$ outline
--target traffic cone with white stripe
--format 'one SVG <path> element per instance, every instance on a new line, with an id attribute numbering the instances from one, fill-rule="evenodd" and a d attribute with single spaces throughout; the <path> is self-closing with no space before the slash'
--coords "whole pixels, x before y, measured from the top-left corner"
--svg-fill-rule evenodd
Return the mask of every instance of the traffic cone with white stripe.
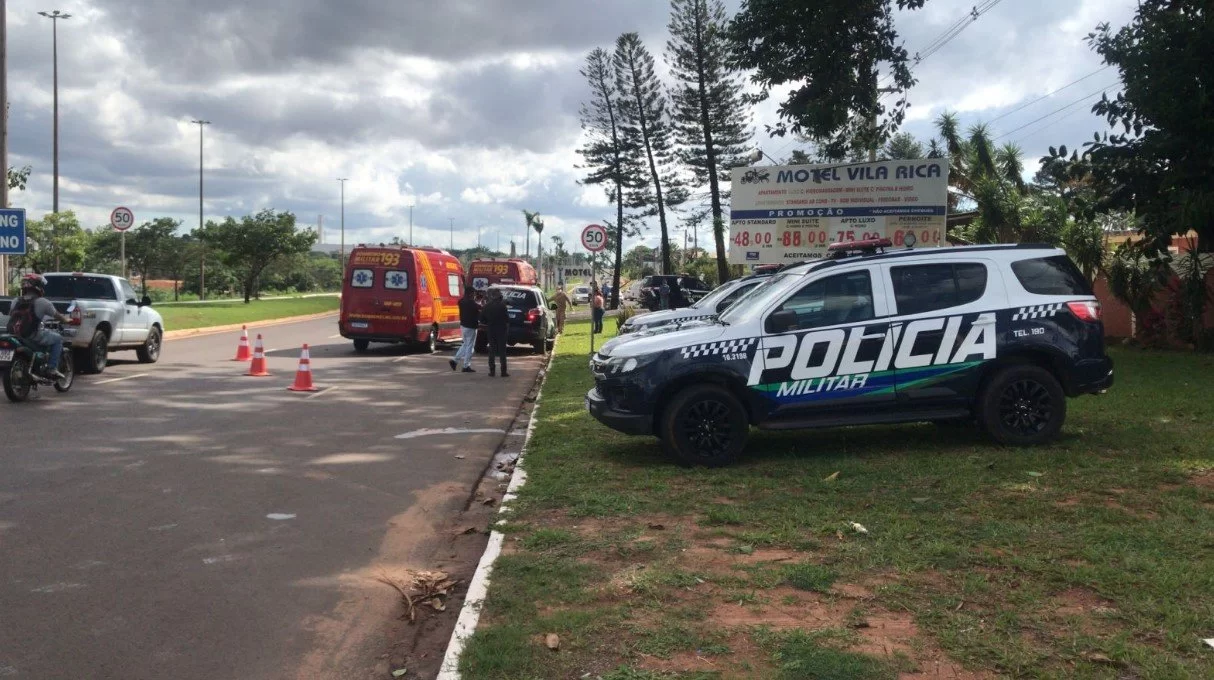
<path id="1" fill-rule="evenodd" d="M 291 391 L 306 392 L 313 392 L 317 390 L 312 381 L 312 374 L 310 366 L 309 346 L 305 343 L 302 348 L 299 365 L 297 371 L 294 384 L 286 389 Z"/>
<path id="2" fill-rule="evenodd" d="M 251 366 L 246 376 L 263 377 L 268 377 L 270 374 L 267 369 L 267 364 L 265 356 L 262 336 L 259 333 L 256 338 L 256 342 L 254 347 Z"/>
<path id="3" fill-rule="evenodd" d="M 250 350 L 249 341 L 247 330 L 247 326 L 242 326 L 242 333 L 236 355 L 233 361 L 251 361 L 252 357 Z"/>

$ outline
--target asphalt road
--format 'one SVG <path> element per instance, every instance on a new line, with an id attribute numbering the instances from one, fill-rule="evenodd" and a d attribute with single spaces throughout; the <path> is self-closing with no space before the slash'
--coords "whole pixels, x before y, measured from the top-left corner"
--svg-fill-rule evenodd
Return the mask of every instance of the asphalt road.
<path id="1" fill-rule="evenodd" d="M 386 346 L 358 356 L 329 319 L 264 328 L 272 378 L 244 377 L 247 364 L 231 362 L 239 335 L 232 333 L 166 342 L 161 363 L 145 367 L 123 352 L 103 375 L 81 377 L 67 396 L 44 391 L 36 403 L 0 406 L 0 678 L 226 679 L 368 677 L 401 609 L 397 596 L 375 578 L 429 568 L 449 529 L 445 524 L 465 506 L 495 450 L 518 436 L 507 432 L 540 366 L 540 357 L 512 356 L 511 377 L 490 379 L 479 356 L 476 374 L 452 374 L 446 360 L 450 350 L 431 357 Z M 314 379 L 322 393 L 288 393 L 303 342 L 310 342 Z M 418 432 L 445 428 L 480 430 L 455 434 Z"/>

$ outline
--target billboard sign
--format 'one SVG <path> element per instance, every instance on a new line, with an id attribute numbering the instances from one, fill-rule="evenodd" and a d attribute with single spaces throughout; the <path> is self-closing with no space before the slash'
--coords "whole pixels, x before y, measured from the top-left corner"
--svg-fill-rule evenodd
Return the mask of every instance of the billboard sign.
<path id="1" fill-rule="evenodd" d="M 782 264 L 824 258 L 830 243 L 888 237 L 898 246 L 934 247 L 945 244 L 948 163 L 944 158 L 836 165 L 767 166 L 733 168 L 729 257 L 730 264 Z"/>

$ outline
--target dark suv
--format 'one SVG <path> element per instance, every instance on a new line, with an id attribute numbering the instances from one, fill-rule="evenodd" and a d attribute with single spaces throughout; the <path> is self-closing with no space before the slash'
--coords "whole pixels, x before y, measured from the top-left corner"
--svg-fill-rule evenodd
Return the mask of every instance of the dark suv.
<path id="1" fill-rule="evenodd" d="M 976 420 L 998 443 L 1033 446 L 1056 438 L 1065 420 L 1068 398 L 1105 391 L 1114 383 L 1112 361 L 1106 356 L 1100 306 L 1089 284 L 1063 251 L 1045 245 L 934 248 L 845 257 L 785 268 L 716 317 L 620 337 L 606 343 L 590 362 L 596 385 L 585 398 L 588 410 L 598 421 L 624 433 L 659 436 L 668 452 L 684 464 L 725 465 L 740 456 L 752 428 L 785 429 L 923 421 Z"/>
<path id="2" fill-rule="evenodd" d="M 541 354 L 553 347 L 556 333 L 555 323 L 550 314 L 552 307 L 547 301 L 541 289 L 534 286 L 496 285 L 490 287 L 501 291 L 509 314 L 507 341 L 509 345 L 527 344 L 532 346 L 535 352 Z M 478 331 L 476 346 L 478 352 L 486 352 L 488 347 L 488 338 L 485 329 L 481 327 Z"/>
<path id="3" fill-rule="evenodd" d="M 651 311 L 662 310 L 660 291 L 663 282 L 668 285 L 670 290 L 669 301 L 669 309 L 678 309 L 690 306 L 713 289 L 702 281 L 689 275 L 652 275 L 644 278 L 640 285 L 639 301 L 642 306 Z"/>

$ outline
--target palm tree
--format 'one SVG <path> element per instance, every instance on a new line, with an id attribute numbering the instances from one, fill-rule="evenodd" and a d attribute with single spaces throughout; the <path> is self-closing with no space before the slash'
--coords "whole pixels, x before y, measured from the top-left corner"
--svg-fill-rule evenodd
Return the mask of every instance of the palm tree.
<path id="1" fill-rule="evenodd" d="M 529 244 L 530 232 L 534 224 L 540 213 L 536 212 L 532 212 L 524 209 L 523 212 L 525 220 L 525 256 L 529 256 Z"/>

